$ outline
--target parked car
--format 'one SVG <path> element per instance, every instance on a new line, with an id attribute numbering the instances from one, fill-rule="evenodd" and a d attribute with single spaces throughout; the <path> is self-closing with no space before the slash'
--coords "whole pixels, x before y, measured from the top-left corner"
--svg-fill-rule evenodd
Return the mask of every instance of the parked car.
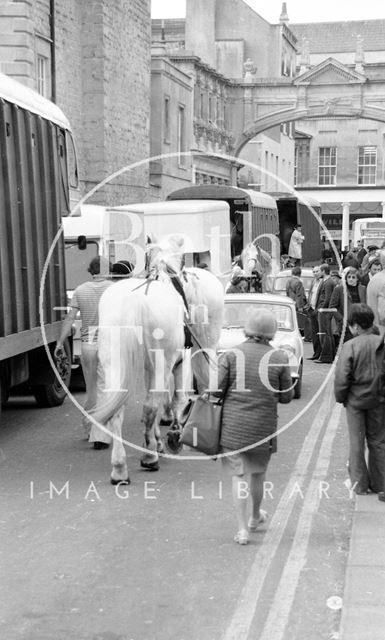
<path id="1" fill-rule="evenodd" d="M 274 276 L 268 276 L 268 281 L 266 286 L 266 290 L 274 294 L 286 296 L 286 285 L 288 280 L 291 276 L 291 269 L 284 269 Z M 308 298 L 309 289 L 314 276 L 312 268 L 301 268 L 301 280 L 304 286 L 306 297 Z M 304 333 L 306 318 L 306 314 L 301 312 L 297 312 L 297 319 L 300 332 L 302 336 Z"/>
<path id="2" fill-rule="evenodd" d="M 292 380 L 295 385 L 294 392 L 294 398 L 300 398 L 302 390 L 303 358 L 303 342 L 299 331 L 295 306 L 294 302 L 289 297 L 269 294 L 245 293 L 225 294 L 225 301 L 224 322 L 217 351 L 222 352 L 233 348 L 245 340 L 244 327 L 249 314 L 256 309 L 261 308 L 271 310 L 277 319 L 278 329 L 276 335 L 270 343 L 272 347 L 284 350 L 288 354 Z"/>
<path id="3" fill-rule="evenodd" d="M 288 280 L 291 276 L 291 269 L 286 269 L 278 272 L 275 276 L 269 275 L 268 280 L 266 287 L 268 291 L 274 294 L 282 295 L 286 295 L 286 285 Z M 313 270 L 310 268 L 301 268 L 301 279 L 303 283 L 306 295 L 308 295 L 309 289 L 314 276 L 313 275 Z"/>

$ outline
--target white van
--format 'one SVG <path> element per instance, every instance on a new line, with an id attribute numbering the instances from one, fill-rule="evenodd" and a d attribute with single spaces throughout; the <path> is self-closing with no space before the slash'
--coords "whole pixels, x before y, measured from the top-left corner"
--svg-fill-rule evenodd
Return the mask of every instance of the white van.
<path id="1" fill-rule="evenodd" d="M 80 284 L 92 278 L 87 271 L 88 266 L 93 257 L 99 255 L 105 257 L 111 264 L 120 260 L 128 260 L 136 263 L 138 251 L 134 247 L 144 247 L 143 223 L 139 216 L 128 212 L 126 206 L 118 209 L 95 205 L 81 205 L 80 215 L 63 218 L 62 222 L 65 242 L 66 276 L 67 289 L 70 293 Z"/>
<path id="2" fill-rule="evenodd" d="M 92 278 L 87 270 L 91 259 L 98 255 L 108 259 L 111 264 L 120 260 L 128 260 L 135 265 L 133 274 L 140 277 L 145 267 L 145 246 L 147 242 L 159 242 L 162 238 L 175 234 L 183 235 L 185 242 L 185 263 L 187 267 L 205 264 L 210 271 L 218 277 L 225 287 L 230 276 L 231 268 L 230 227 L 229 205 L 223 201 L 191 200 L 133 204 L 114 207 L 107 207 L 96 205 L 81 205 L 80 216 L 65 218 L 63 224 L 65 247 L 67 294 L 70 302 L 74 289 L 80 284 Z M 74 362 L 78 364 L 80 353 L 80 320 L 75 323 L 74 348 Z"/>
<path id="3" fill-rule="evenodd" d="M 126 207 L 121 207 L 117 209 L 96 205 L 80 205 L 80 215 L 68 217 L 62 219 L 65 246 L 65 260 L 67 295 L 68 302 L 70 302 L 73 292 L 76 287 L 92 278 L 88 271 L 89 264 L 93 258 L 99 255 L 104 257 L 112 264 L 120 260 L 127 260 L 136 265 L 135 272 L 144 271 L 144 243 L 143 218 L 132 212 L 127 212 Z M 77 366 L 80 355 L 80 320 L 76 320 L 75 325 L 75 333 L 73 339 L 73 361 Z"/>
<path id="4" fill-rule="evenodd" d="M 143 220 L 146 241 L 157 242 L 170 235 L 177 234 L 183 236 L 185 243 L 185 266 L 190 267 L 205 264 L 209 270 L 224 283 L 228 281 L 231 268 L 230 226 L 229 205 L 223 201 L 193 200 L 186 200 L 182 201 L 172 201 L 134 204 L 123 207 L 117 207 L 113 210 L 124 210 L 136 215 Z"/>
<path id="5" fill-rule="evenodd" d="M 376 245 L 380 248 L 385 239 L 385 219 L 381 218 L 372 218 L 362 218 L 354 220 L 352 226 L 352 236 L 353 246 L 357 247 L 357 241 L 362 240 L 364 248 L 366 248 L 370 245 Z"/>

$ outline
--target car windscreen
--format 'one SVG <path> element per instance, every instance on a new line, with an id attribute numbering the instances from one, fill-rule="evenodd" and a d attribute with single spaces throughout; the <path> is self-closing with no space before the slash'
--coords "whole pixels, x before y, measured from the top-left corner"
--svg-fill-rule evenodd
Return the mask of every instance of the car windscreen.
<path id="1" fill-rule="evenodd" d="M 286 293 L 286 286 L 288 279 L 292 276 L 277 276 L 274 280 L 274 292 L 278 292 L 277 291 Z M 300 279 L 304 286 L 305 292 L 308 292 L 313 278 L 313 276 L 301 276 Z"/>
<path id="2" fill-rule="evenodd" d="M 95 242 L 87 241 L 86 249 L 82 250 L 79 250 L 77 242 L 66 242 L 65 247 L 66 286 L 67 290 L 71 291 L 84 282 L 91 280 L 92 276 L 88 272 L 88 268 L 89 264 L 94 257 L 98 255 L 98 244 Z"/>
<path id="3" fill-rule="evenodd" d="M 235 327 L 244 327 L 250 314 L 254 312 L 258 309 L 267 309 L 273 313 L 278 323 L 278 330 L 289 331 L 294 331 L 294 325 L 293 310 L 289 305 L 279 304 L 273 304 L 261 302 L 243 302 L 239 301 L 229 302 L 225 301 L 224 322 L 223 326 L 226 328 Z"/>

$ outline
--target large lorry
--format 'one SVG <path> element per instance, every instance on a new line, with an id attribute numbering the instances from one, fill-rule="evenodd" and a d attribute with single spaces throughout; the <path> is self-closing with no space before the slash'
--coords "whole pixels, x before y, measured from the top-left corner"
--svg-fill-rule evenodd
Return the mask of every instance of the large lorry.
<path id="1" fill-rule="evenodd" d="M 320 225 L 321 209 L 320 203 L 314 199 L 302 198 L 290 193 L 264 193 L 253 190 L 224 185 L 194 185 L 169 193 L 167 200 L 190 200 L 194 199 L 221 200 L 225 201 L 229 204 L 231 229 L 232 255 L 239 254 L 246 245 L 258 237 L 260 246 L 271 253 L 273 258 L 273 263 L 277 262 L 275 243 L 270 242 L 273 236 L 279 238 L 279 254 L 287 254 L 291 235 L 296 224 L 302 224 L 303 233 L 306 239 L 303 246 L 303 266 L 311 265 L 321 260 L 321 229 Z"/>
<path id="2" fill-rule="evenodd" d="M 268 195 L 257 191 L 224 185 L 195 185 L 172 192 L 167 196 L 167 200 L 176 201 L 213 200 L 219 202 L 225 202 L 229 205 L 225 214 L 230 225 L 231 241 L 231 256 L 234 257 L 241 254 L 248 244 L 258 237 L 261 248 L 270 252 L 274 251 L 276 243 L 271 240 L 279 236 L 279 223 L 278 212 L 275 200 Z M 279 255 L 274 257 L 279 261 Z"/>
<path id="3" fill-rule="evenodd" d="M 321 227 L 320 223 L 321 217 L 321 204 L 315 199 L 304 195 L 300 197 L 289 193 L 271 192 L 270 195 L 275 199 L 278 209 L 281 249 L 281 254 L 287 254 L 291 236 L 295 225 L 301 224 L 302 228 L 302 232 L 305 237 L 302 247 L 302 262 L 303 266 L 312 266 L 316 263 L 319 263 L 322 257 Z"/>
<path id="4" fill-rule="evenodd" d="M 65 345 L 66 356 L 56 363 L 53 359 L 54 345 L 60 332 L 63 315 L 67 306 L 63 239 L 60 233 L 62 216 L 68 215 L 77 196 L 78 181 L 75 149 L 68 120 L 57 106 L 40 95 L 5 75 L 0 74 L 0 148 L 1 152 L 0 185 L 0 405 L 5 403 L 12 389 L 22 384 L 30 388 L 40 406 L 54 406 L 63 403 L 66 394 L 61 382 L 68 386 L 71 373 L 71 346 L 68 340 Z"/>

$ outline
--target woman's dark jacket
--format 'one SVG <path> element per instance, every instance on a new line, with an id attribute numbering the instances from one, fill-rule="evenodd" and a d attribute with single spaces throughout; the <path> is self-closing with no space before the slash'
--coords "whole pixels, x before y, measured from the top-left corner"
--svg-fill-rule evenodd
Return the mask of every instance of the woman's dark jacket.
<path id="1" fill-rule="evenodd" d="M 338 324 L 341 329 L 344 313 L 344 288 L 343 284 L 338 284 L 334 289 L 331 296 L 329 304 L 329 308 L 336 308 L 337 312 L 335 315 Z M 360 283 L 357 285 L 358 289 L 358 296 L 361 303 L 366 303 L 366 287 Z M 348 287 L 346 287 L 347 293 L 347 312 L 349 315 L 350 308 L 353 302 Z"/>
<path id="2" fill-rule="evenodd" d="M 225 352 L 221 357 L 219 362 L 218 387 L 225 394 L 223 406 L 221 446 L 234 450 L 254 444 L 270 436 L 276 432 L 277 424 L 277 402 L 288 403 L 293 398 L 292 383 L 286 352 L 275 350 L 266 342 L 257 343 L 253 338 L 249 338 L 233 350 Z M 276 451 L 276 440 L 269 439 L 258 447 L 259 450 L 267 450 Z M 242 372 L 244 372 L 244 384 L 242 385 Z M 238 382 L 237 379 L 237 357 L 238 359 Z M 276 392 L 267 388 L 269 384 Z"/>

